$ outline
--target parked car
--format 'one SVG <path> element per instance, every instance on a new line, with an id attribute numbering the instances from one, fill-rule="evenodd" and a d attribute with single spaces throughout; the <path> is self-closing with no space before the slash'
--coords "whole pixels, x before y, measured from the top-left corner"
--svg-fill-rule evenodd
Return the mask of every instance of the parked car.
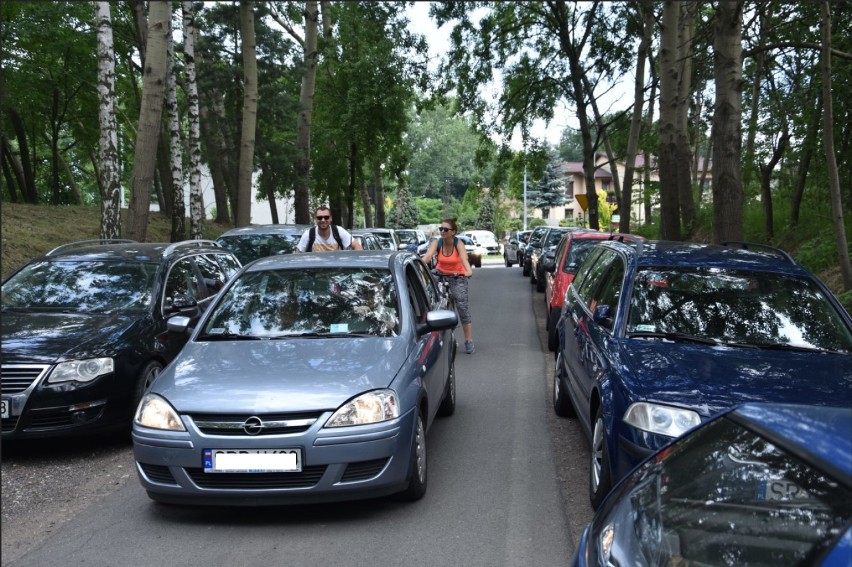
<path id="1" fill-rule="evenodd" d="M 394 229 L 386 228 L 367 228 L 362 230 L 364 230 L 375 234 L 379 239 L 382 245 L 383 249 L 396 251 L 397 250 L 404 249 L 399 238 Z"/>
<path id="2" fill-rule="evenodd" d="M 558 340 L 553 404 L 557 415 L 574 415 L 591 440 L 590 499 L 596 508 L 613 485 L 646 456 L 716 413 L 746 401 L 852 406 L 852 319 L 825 285 L 782 250 L 765 245 L 741 243 L 722 245 L 658 241 L 627 243 L 608 241 L 596 245 L 569 286 L 557 328 Z"/>
<path id="3" fill-rule="evenodd" d="M 395 229 L 395 231 L 405 249 L 416 254 L 418 249 L 421 245 L 428 244 L 428 239 L 424 231 L 416 229 Z"/>
<path id="4" fill-rule="evenodd" d="M 541 225 L 532 230 L 531 234 L 529 236 L 523 252 L 523 260 L 520 264 L 522 268 L 522 274 L 525 278 L 530 276 L 530 269 L 531 265 L 530 258 L 532 251 L 537 249 L 540 245 L 540 240 L 544 237 L 551 227 L 548 225 Z"/>
<path id="5" fill-rule="evenodd" d="M 379 238 L 373 233 L 363 229 L 354 229 L 349 231 L 353 238 L 361 244 L 363 250 L 383 250 L 383 245 Z"/>
<path id="6" fill-rule="evenodd" d="M 297 245 L 304 231 L 309 229 L 312 225 L 290 224 L 266 224 L 234 228 L 225 232 L 218 238 L 217 242 L 234 253 L 239 259 L 242 264 L 246 264 L 258 258 L 274 255 L 294 253 Z"/>
<path id="7" fill-rule="evenodd" d="M 504 262 L 507 268 L 517 264 L 522 265 L 523 259 L 523 250 L 527 239 L 532 231 L 530 230 L 524 230 L 520 231 L 512 231 L 509 236 L 504 246 Z"/>
<path id="8" fill-rule="evenodd" d="M 471 267 L 475 267 L 482 268 L 482 255 L 483 257 L 482 249 L 475 244 L 471 238 L 461 233 L 458 237 L 459 240 L 464 243 L 465 247 Z"/>
<path id="9" fill-rule="evenodd" d="M 180 504 L 268 505 L 367 498 L 399 493 L 404 500 L 422 498 L 427 486 L 427 433 L 437 416 L 453 414 L 455 406 L 455 336 L 458 318 L 421 259 L 407 252 L 365 251 L 269 257 L 246 266 L 219 295 L 176 360 L 162 372 L 141 401 L 133 423 L 133 445 L 139 480 L 152 500 Z M 176 317 L 169 322 L 173 332 L 187 332 L 191 321 Z"/>
<path id="10" fill-rule="evenodd" d="M 852 566 L 852 408 L 769 404 L 746 404 L 715 417 L 657 452 L 614 488 L 581 536 L 572 564 L 577 567 L 605 565 L 631 565 L 639 567 L 665 565 L 745 565 L 775 567 L 807 565 L 829 567 Z"/>
<path id="11" fill-rule="evenodd" d="M 167 319 L 179 314 L 194 322 L 232 275 L 241 268 L 236 255 L 213 242 L 140 243 L 127 240 L 99 240 L 67 243 L 30 262 L 2 283 L 2 434 L 3 440 L 59 436 L 122 428 L 128 430 L 136 407 L 145 389 L 177 354 L 187 340 L 184 335 L 167 332 Z"/>
<path id="12" fill-rule="evenodd" d="M 545 289 L 545 279 L 544 272 L 541 260 L 547 252 L 554 252 L 563 235 L 567 233 L 579 229 L 564 227 L 550 227 L 531 252 L 528 257 L 530 265 L 530 282 L 536 286 L 536 291 L 544 293 Z"/>
<path id="13" fill-rule="evenodd" d="M 541 261 L 545 284 L 545 300 L 547 317 L 546 328 L 548 335 L 548 347 L 551 352 L 555 351 L 557 346 L 557 336 L 556 325 L 561 314 L 565 293 L 582 261 L 591 251 L 594 245 L 604 240 L 619 239 L 624 240 L 625 236 L 619 234 L 607 233 L 591 230 L 582 230 L 578 231 L 569 231 L 563 234 L 557 248 L 552 251 L 547 251 Z M 643 238 L 633 235 L 627 235 L 629 239 Z"/>
<path id="14" fill-rule="evenodd" d="M 502 248 L 496 237 L 491 231 L 483 230 L 468 230 L 460 233 L 460 236 L 465 236 L 471 239 L 483 256 L 490 255 L 502 255 Z"/>

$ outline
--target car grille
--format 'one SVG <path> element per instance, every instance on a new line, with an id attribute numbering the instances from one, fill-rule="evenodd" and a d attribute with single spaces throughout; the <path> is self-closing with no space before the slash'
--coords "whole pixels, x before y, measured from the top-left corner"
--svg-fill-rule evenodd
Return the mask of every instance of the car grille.
<path id="1" fill-rule="evenodd" d="M 17 425 L 20 416 L 12 416 L 8 418 L 2 419 L 2 433 L 6 433 L 14 431 Z"/>
<path id="2" fill-rule="evenodd" d="M 16 365 L 13 364 L 0 366 L 0 383 L 3 395 L 7 395 L 18 394 L 25 391 L 43 375 L 49 367 L 49 365 Z"/>
<path id="3" fill-rule="evenodd" d="M 348 464 L 344 473 L 341 478 L 341 482 L 350 482 L 366 480 L 373 478 L 379 474 L 383 470 L 389 459 L 385 458 L 375 460 L 352 463 Z"/>
<path id="4" fill-rule="evenodd" d="M 194 414 L 189 416 L 201 432 L 206 435 L 225 436 L 260 436 L 301 433 L 307 430 L 322 416 L 324 412 L 303 412 L 301 413 L 241 415 L 229 414 Z M 262 422 L 262 427 L 257 426 Z"/>
<path id="5" fill-rule="evenodd" d="M 302 472 L 286 473 L 204 473 L 202 468 L 185 468 L 186 473 L 199 488 L 210 489 L 224 489 L 255 490 L 278 489 L 308 488 L 317 484 L 325 472 L 327 465 L 318 465 L 303 468 Z"/>
<path id="6" fill-rule="evenodd" d="M 168 466 L 139 463 L 139 466 L 147 478 L 152 482 L 163 484 L 176 485 L 178 484 L 174 478 Z"/>
<path id="7" fill-rule="evenodd" d="M 103 404 L 99 404 L 83 409 L 77 409 L 71 410 L 67 407 L 34 410 L 30 411 L 24 424 L 25 429 L 29 430 L 42 429 L 49 429 L 66 427 L 79 426 L 98 419 L 102 416 L 106 406 Z"/>

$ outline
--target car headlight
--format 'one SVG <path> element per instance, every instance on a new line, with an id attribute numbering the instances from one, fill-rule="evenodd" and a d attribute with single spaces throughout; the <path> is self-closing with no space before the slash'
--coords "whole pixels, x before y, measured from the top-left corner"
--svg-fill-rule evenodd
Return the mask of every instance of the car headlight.
<path id="1" fill-rule="evenodd" d="M 172 431 L 186 431 L 186 430 L 178 414 L 167 401 L 160 396 L 155 394 L 146 394 L 141 401 L 133 421 L 140 426 L 156 429 Z"/>
<path id="2" fill-rule="evenodd" d="M 641 430 L 672 437 L 678 437 L 688 430 L 700 424 L 700 417 L 695 411 L 651 403 L 642 402 L 632 404 L 625 413 L 624 418 L 625 422 Z"/>
<path id="3" fill-rule="evenodd" d="M 51 384 L 74 381 L 81 382 L 89 382 L 103 375 L 114 372 L 114 362 L 112 358 L 107 357 L 65 362 L 58 364 L 48 378 L 47 383 Z"/>
<path id="4" fill-rule="evenodd" d="M 395 391 L 385 389 L 368 392 L 359 396 L 348 402 L 338 409 L 326 423 L 324 427 L 342 427 L 377 423 L 399 417 L 399 401 Z"/>

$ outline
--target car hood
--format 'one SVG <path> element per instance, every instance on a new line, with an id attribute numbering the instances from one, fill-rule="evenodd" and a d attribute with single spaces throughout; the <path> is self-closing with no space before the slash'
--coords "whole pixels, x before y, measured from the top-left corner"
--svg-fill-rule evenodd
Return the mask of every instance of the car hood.
<path id="1" fill-rule="evenodd" d="M 398 338 L 345 338 L 328 339 L 295 339 L 246 341 L 189 342 L 175 360 L 157 379 L 151 390 L 166 398 L 179 413 L 252 413 L 333 410 L 359 393 L 389 386 L 408 356 L 408 351 Z"/>
<path id="2" fill-rule="evenodd" d="M 852 366 L 849 355 L 826 354 L 696 345 L 627 339 L 630 343 L 630 349 L 620 348 L 626 366 L 627 386 L 642 399 L 675 405 L 691 407 L 706 417 L 743 402 L 760 401 L 822 405 L 852 404 Z"/>
<path id="3" fill-rule="evenodd" d="M 2 360 L 4 364 L 23 363 L 50 364 L 73 358 L 83 358 L 110 353 L 110 347 L 139 320 L 146 316 L 142 314 L 99 314 L 40 312 L 25 312 L 5 311 L 2 315 Z"/>

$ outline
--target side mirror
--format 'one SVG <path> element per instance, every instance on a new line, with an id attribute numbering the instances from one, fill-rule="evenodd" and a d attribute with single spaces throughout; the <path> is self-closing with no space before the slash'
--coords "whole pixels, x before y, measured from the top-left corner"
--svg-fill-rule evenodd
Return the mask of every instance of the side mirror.
<path id="1" fill-rule="evenodd" d="M 453 328 L 458 325 L 458 316 L 454 310 L 443 309 L 440 309 L 427 312 L 426 317 L 426 321 L 422 323 L 417 323 L 417 332 L 419 336 L 429 332 Z"/>
<path id="2" fill-rule="evenodd" d="M 576 274 L 578 266 L 577 262 L 573 262 L 569 264 L 568 265 L 565 269 L 566 272 L 572 274 Z"/>
<path id="3" fill-rule="evenodd" d="M 177 315 L 172 317 L 167 320 L 167 330 L 179 334 L 186 333 L 189 328 L 191 320 L 189 317 Z"/>
<path id="4" fill-rule="evenodd" d="M 181 293 L 177 293 L 172 297 L 167 297 L 165 300 L 165 311 L 168 313 L 185 312 L 197 308 L 198 305 L 195 299 L 186 294 Z"/>
<path id="5" fill-rule="evenodd" d="M 611 312 L 611 307 L 608 305 L 601 305 L 596 307 L 593 316 L 593 321 L 605 328 L 612 329 L 614 321 Z"/>

